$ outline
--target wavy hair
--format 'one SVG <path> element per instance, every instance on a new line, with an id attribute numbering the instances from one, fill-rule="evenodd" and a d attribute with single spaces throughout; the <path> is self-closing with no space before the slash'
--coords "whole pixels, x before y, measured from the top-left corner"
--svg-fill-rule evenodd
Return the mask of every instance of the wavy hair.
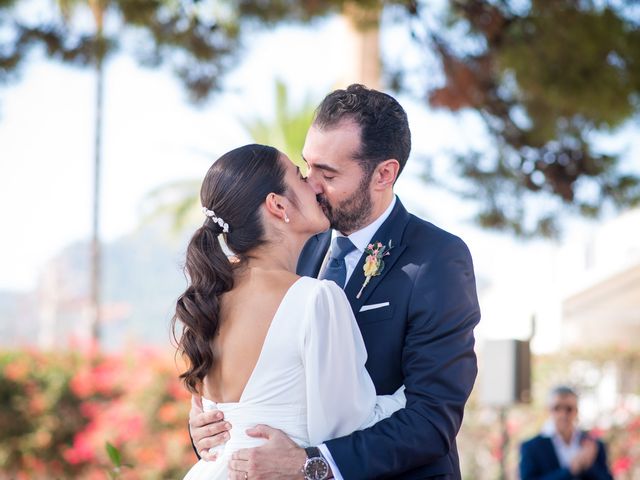
<path id="1" fill-rule="evenodd" d="M 189 391 L 198 394 L 203 380 L 214 364 L 212 342 L 219 330 L 220 297 L 234 287 L 234 269 L 246 262 L 252 250 L 265 243 L 265 232 L 261 216 L 261 206 L 268 194 L 273 193 L 282 195 L 286 194 L 285 169 L 279 158 L 281 153 L 274 147 L 253 144 L 237 148 L 221 156 L 209 169 L 203 181 L 200 194 L 202 206 L 213 211 L 228 224 L 229 230 L 224 236 L 225 243 L 241 262 L 232 264 L 223 250 L 219 240 L 224 229 L 210 217 L 206 218 L 203 225 L 195 232 L 190 241 L 186 253 L 185 272 L 189 285 L 177 301 L 175 314 L 171 320 L 172 331 L 177 343 L 177 350 L 187 361 L 187 369 L 180 376 Z M 182 327 L 179 339 L 176 333 L 178 321 Z"/>

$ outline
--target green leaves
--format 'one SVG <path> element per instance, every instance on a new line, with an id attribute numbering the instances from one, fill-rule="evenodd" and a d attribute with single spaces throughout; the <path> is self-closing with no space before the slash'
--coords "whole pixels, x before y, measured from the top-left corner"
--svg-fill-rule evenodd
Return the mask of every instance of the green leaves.
<path id="1" fill-rule="evenodd" d="M 132 465 L 122 463 L 122 455 L 119 449 L 114 446 L 109 442 L 105 442 L 105 448 L 111 462 L 112 466 L 108 471 L 109 477 L 114 480 L 120 478 L 123 468 L 132 468 Z"/>
<path id="2" fill-rule="evenodd" d="M 106 441 L 105 447 L 109 457 L 114 467 L 119 468 L 122 466 L 122 462 L 121 455 L 120 451 L 110 443 Z"/>
<path id="3" fill-rule="evenodd" d="M 304 175 L 308 166 L 302 159 L 301 154 L 307 131 L 312 121 L 316 104 L 307 97 L 298 105 L 292 104 L 286 85 L 282 80 L 277 80 L 275 86 L 276 93 L 275 118 L 267 120 L 257 118 L 242 121 L 243 126 L 257 143 L 274 146 L 286 154 L 295 165 L 299 167 Z"/>
<path id="4" fill-rule="evenodd" d="M 141 64 L 149 66 L 168 65 L 182 81 L 192 101 L 202 101 L 219 88 L 221 78 L 231 67 L 239 45 L 238 38 L 239 30 L 237 24 L 230 24 L 224 19 L 199 11 L 195 4 L 179 3 L 169 0 L 90 0 L 58 0 L 59 10 L 39 21 L 39 17 L 23 18 L 16 14 L 14 21 L 3 26 L 6 31 L 5 40 L 0 46 L 0 83 L 13 77 L 30 51 L 43 46 L 47 56 L 62 62 L 85 66 L 94 65 L 124 47 L 118 40 L 126 35 L 133 35 L 136 40 L 131 53 Z M 0 0 L 0 8 L 4 8 L 11 16 L 19 3 L 6 0 Z M 87 26 L 86 18 L 93 18 L 93 25 Z"/>
<path id="5" fill-rule="evenodd" d="M 476 221 L 484 227 L 507 231 L 523 237 L 559 235 L 561 215 L 566 212 L 595 217 L 608 204 L 623 208 L 640 204 L 640 178 L 636 172 L 625 171 L 620 162 L 620 152 L 602 151 L 596 137 L 608 134 L 638 113 L 640 106 L 640 35 L 636 24 L 624 15 L 625 8 L 598 7 L 590 2 L 532 0 L 527 8 L 517 9 L 512 2 L 469 1 L 449 3 L 450 31 L 465 25 L 467 35 L 477 40 L 467 45 L 454 43 L 444 32 L 433 35 L 432 45 L 443 66 L 445 84 L 432 90 L 429 95 L 430 105 L 454 111 L 473 109 L 481 116 L 495 147 L 489 151 L 471 151 L 457 157 L 454 164 L 464 186 L 456 186 L 457 192 L 479 204 Z"/>

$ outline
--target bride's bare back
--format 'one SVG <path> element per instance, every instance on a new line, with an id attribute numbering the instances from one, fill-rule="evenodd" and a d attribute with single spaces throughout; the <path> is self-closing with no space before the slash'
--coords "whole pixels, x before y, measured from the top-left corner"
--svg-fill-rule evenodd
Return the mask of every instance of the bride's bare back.
<path id="1" fill-rule="evenodd" d="M 204 397 L 219 403 L 230 403 L 239 401 L 259 358 L 270 325 L 286 293 L 299 277 L 293 273 L 283 270 L 273 271 L 254 268 L 236 278 L 234 288 L 221 297 L 219 333 L 213 341 L 214 365 L 204 380 Z"/>

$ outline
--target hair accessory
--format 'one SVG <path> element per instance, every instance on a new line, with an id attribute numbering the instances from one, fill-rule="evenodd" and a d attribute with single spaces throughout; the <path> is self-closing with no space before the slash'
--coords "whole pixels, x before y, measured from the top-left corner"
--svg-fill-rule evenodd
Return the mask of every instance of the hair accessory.
<path id="1" fill-rule="evenodd" d="M 210 217 L 212 221 L 218 225 L 223 229 L 223 233 L 228 233 L 229 231 L 229 226 L 222 218 L 217 216 L 213 210 L 209 210 L 208 208 L 202 206 L 202 210 L 205 215 L 205 216 Z"/>

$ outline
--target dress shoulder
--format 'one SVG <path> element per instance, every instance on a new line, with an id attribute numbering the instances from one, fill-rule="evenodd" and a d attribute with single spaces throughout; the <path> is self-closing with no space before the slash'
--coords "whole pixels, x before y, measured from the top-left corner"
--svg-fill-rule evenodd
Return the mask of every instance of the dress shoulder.
<path id="1" fill-rule="evenodd" d="M 332 309 L 346 305 L 349 305 L 349 303 L 344 290 L 331 280 L 321 280 L 310 277 L 302 277 L 305 281 L 307 304 L 311 308 Z"/>

